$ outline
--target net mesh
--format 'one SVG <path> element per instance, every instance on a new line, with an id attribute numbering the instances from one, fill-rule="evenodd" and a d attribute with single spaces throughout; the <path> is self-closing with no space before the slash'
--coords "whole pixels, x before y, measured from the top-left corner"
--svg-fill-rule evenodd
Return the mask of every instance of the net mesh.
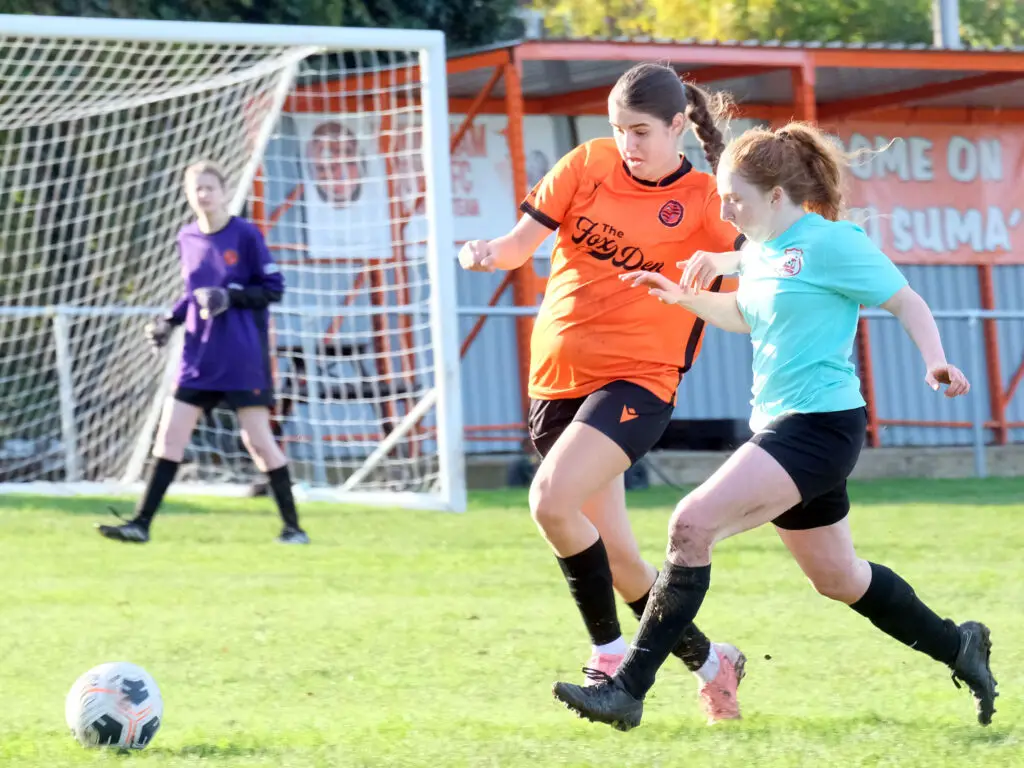
<path id="1" fill-rule="evenodd" d="M 271 346 L 277 401 L 272 414 L 275 434 L 291 460 L 293 479 L 313 487 L 428 492 L 438 488 L 437 429 L 430 404 L 434 386 L 424 191 L 422 80 L 417 52 L 361 53 L 287 47 L 41 38 L 7 38 L 0 49 L 0 482 L 137 480 L 144 476 L 160 401 L 168 392 L 169 350 L 151 351 L 141 333 L 148 314 L 165 309 L 182 292 L 175 234 L 191 218 L 181 187 L 183 169 L 196 158 L 214 158 L 238 184 L 237 208 L 262 228 L 286 279 L 285 300 L 273 308 Z M 259 479 L 240 439 L 235 414 L 218 408 L 201 418 L 179 477 L 187 481 L 242 484 Z"/>

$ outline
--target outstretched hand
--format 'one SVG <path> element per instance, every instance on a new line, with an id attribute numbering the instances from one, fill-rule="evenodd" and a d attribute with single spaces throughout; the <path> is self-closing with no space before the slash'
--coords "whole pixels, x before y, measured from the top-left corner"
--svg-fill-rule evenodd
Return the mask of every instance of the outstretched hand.
<path id="1" fill-rule="evenodd" d="M 720 252 L 696 251 L 689 259 L 677 262 L 677 266 L 683 270 L 679 284 L 686 290 L 693 291 L 706 290 L 718 276 L 732 273 L 738 269 L 743 254 L 738 251 Z"/>
<path id="2" fill-rule="evenodd" d="M 680 304 L 689 292 L 660 273 L 644 271 L 623 273 L 619 278 L 633 288 L 640 287 L 647 287 L 650 295 L 656 297 L 660 301 L 667 304 Z"/>
<path id="3" fill-rule="evenodd" d="M 956 367 L 947 363 L 932 367 L 928 372 L 925 378 L 926 382 L 931 389 L 938 391 L 941 385 L 946 385 L 945 395 L 950 398 L 966 394 L 970 391 L 970 384 L 963 372 Z"/>

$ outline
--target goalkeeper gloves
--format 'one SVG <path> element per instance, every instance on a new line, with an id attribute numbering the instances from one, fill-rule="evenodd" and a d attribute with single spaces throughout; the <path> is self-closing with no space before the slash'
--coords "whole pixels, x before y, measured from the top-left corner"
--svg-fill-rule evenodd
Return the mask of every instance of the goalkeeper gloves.
<path id="1" fill-rule="evenodd" d="M 169 339 L 174 327 L 166 317 L 160 317 L 145 326 L 145 334 L 148 341 L 154 348 L 158 349 L 163 347 Z"/>
<path id="2" fill-rule="evenodd" d="M 224 288 L 218 287 L 196 288 L 193 293 L 200 310 L 200 317 L 205 320 L 211 319 L 225 312 L 230 307 L 230 299 L 228 291 Z"/>

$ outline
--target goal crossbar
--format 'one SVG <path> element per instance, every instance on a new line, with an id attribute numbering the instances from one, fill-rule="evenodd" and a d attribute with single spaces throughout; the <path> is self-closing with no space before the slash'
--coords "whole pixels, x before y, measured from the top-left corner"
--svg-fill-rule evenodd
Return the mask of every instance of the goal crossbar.
<path id="1" fill-rule="evenodd" d="M 322 46 L 347 50 L 384 51 L 426 50 L 444 55 L 445 46 L 443 33 L 435 30 L 412 30 L 252 24 L 224 22 L 168 21 L 0 14 L 0 35 L 7 37 L 42 37 L 51 36 L 90 40 L 184 43 L 195 44 L 227 44 L 284 47 Z"/>
<path id="2" fill-rule="evenodd" d="M 463 510 L 466 504 L 452 223 L 445 39 L 439 31 L 0 15 L 0 56 L 12 75 L 0 104 L 0 235 L 10 245 L 0 258 L 12 279 L 0 297 L 0 342 L 8 343 L 0 374 L 0 433 L 0 491 L 107 492 L 138 488 L 150 456 L 160 410 L 174 383 L 176 364 L 168 349 L 154 354 L 140 334 L 144 318 L 164 312 L 182 288 L 174 254 L 175 231 L 190 218 L 179 185 L 185 164 L 202 156 L 223 161 L 231 181 L 230 210 L 260 222 L 273 249 L 307 249 L 312 257 L 280 259 L 287 276 L 284 304 L 270 311 L 277 348 L 290 350 L 276 372 L 287 430 L 278 439 L 295 454 L 295 478 L 304 498 Z M 235 493 L 246 484 L 237 479 L 230 413 L 200 423 L 206 442 L 194 444 L 196 477 L 183 477 L 180 488 Z M 278 205 L 304 206 L 286 234 L 274 235 L 275 217 L 252 213 Z M 295 113 L 293 103 L 318 103 L 317 114 Z M 358 144 L 359 160 L 327 156 L 347 149 Z M 355 168 L 363 194 L 348 196 Z"/>

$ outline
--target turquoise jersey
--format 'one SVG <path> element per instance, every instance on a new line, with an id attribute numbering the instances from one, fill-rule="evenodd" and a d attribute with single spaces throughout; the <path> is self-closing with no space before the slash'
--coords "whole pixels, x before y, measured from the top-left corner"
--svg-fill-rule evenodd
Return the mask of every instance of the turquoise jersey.
<path id="1" fill-rule="evenodd" d="M 861 305 L 875 306 L 886 302 L 908 282 L 889 258 L 876 247 L 861 228 L 847 221 L 832 222 L 816 214 L 806 214 L 778 237 L 762 244 L 750 243 L 743 252 L 737 298 L 739 309 L 751 329 L 753 352 L 752 416 L 749 424 L 755 432 L 785 413 L 816 413 L 849 410 L 865 405 L 851 356 Z"/>

